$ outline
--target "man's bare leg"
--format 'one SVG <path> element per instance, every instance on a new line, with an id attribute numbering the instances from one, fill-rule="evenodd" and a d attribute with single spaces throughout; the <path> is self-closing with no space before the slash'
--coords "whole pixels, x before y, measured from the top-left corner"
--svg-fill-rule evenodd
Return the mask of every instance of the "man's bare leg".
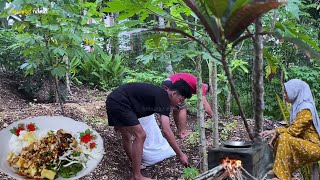
<path id="1" fill-rule="evenodd" d="M 176 125 L 178 129 L 179 138 L 181 138 L 183 139 L 187 137 L 191 132 L 191 130 L 187 130 L 187 110 L 188 109 L 184 108 L 179 110 L 174 110 L 173 113 L 174 118 L 176 118 L 175 121 Z"/>
<path id="2" fill-rule="evenodd" d="M 124 129 L 120 128 L 119 130 L 121 134 L 122 138 L 122 143 L 123 149 L 124 149 L 126 154 L 132 163 L 132 155 L 131 157 L 132 151 L 132 139 L 133 135 L 128 131 Z"/>
<path id="3" fill-rule="evenodd" d="M 132 163 L 132 172 L 133 174 L 131 180 L 150 180 L 152 179 L 142 176 L 140 169 L 141 171 L 141 164 L 143 149 L 143 145 L 146 138 L 146 136 L 145 132 L 140 124 L 134 126 L 122 127 L 118 129 L 126 135 L 126 131 L 133 135 L 135 137 L 133 141 L 131 149 L 131 153 L 130 152 L 127 154 L 131 154 Z M 131 143 L 131 138 L 130 141 Z"/>

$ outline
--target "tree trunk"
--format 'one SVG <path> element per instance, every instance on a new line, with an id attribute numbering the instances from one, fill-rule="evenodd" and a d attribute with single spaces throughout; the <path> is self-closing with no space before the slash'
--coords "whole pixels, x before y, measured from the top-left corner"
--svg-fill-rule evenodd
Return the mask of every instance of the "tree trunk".
<path id="1" fill-rule="evenodd" d="M 238 106 L 241 118 L 242 119 L 245 126 L 246 130 L 248 133 L 250 139 L 253 140 L 254 138 L 249 127 L 244 113 L 240 102 L 239 96 L 236 89 L 233 78 L 227 63 L 226 58 L 226 54 L 224 50 L 223 51 L 221 54 L 221 61 L 229 83 L 231 88 L 231 93 L 232 91 L 233 96 L 235 99 Z"/>
<path id="2" fill-rule="evenodd" d="M 174 74 L 172 65 L 171 61 L 167 61 L 169 62 L 166 62 L 166 72 L 170 73 L 168 74 L 173 74 L 173 72 Z M 163 17 L 159 16 L 158 19 L 160 29 L 161 28 L 165 28 L 165 19 Z M 160 8 L 163 8 L 163 4 L 161 2 L 159 5 Z"/>
<path id="3" fill-rule="evenodd" d="M 226 100 L 226 104 L 225 113 L 226 117 L 229 117 L 231 114 L 231 99 L 232 95 L 230 91 L 228 91 L 227 94 Z"/>
<path id="4" fill-rule="evenodd" d="M 219 146 L 219 141 L 218 122 L 218 108 L 217 89 L 217 65 L 215 62 L 209 61 L 208 65 L 209 67 L 209 84 L 211 88 L 210 89 L 210 93 L 212 97 L 212 107 L 213 115 L 212 119 L 213 121 L 212 125 L 213 137 L 213 147 L 215 148 Z"/>
<path id="5" fill-rule="evenodd" d="M 198 108 L 197 109 L 197 119 L 199 123 L 200 127 L 200 144 L 199 148 L 201 164 L 201 171 L 204 172 L 208 170 L 208 161 L 206 149 L 206 139 L 205 132 L 204 113 L 203 97 L 202 92 L 202 75 L 201 77 L 202 71 L 201 65 L 202 59 L 200 56 L 197 59 L 196 63 L 197 69 L 197 100 L 198 98 L 197 104 Z"/>
<path id="6" fill-rule="evenodd" d="M 67 56 L 62 57 L 65 59 L 66 65 L 66 83 L 68 95 L 71 95 L 72 94 L 70 86 L 70 64 L 69 57 Z"/>
<path id="7" fill-rule="evenodd" d="M 57 76 L 55 76 L 55 81 L 54 79 L 55 85 L 55 93 L 56 103 L 59 103 L 61 108 L 62 115 L 65 115 L 63 104 L 62 99 L 61 101 L 61 96 L 59 86 L 59 80 Z"/>
<path id="8" fill-rule="evenodd" d="M 226 97 L 225 108 L 225 116 L 228 117 L 231 115 L 231 102 L 232 102 L 231 100 L 232 96 L 231 91 L 228 90 Z M 244 40 L 238 50 L 235 51 L 233 58 L 233 60 L 236 60 L 237 58 L 238 53 L 241 52 L 244 42 Z"/>
<path id="9" fill-rule="evenodd" d="M 256 33 L 254 37 L 255 40 L 253 44 L 254 44 L 254 54 L 255 58 L 253 62 L 253 92 L 254 102 L 253 106 L 255 125 L 254 136 L 257 140 L 261 141 L 261 137 L 259 134 L 262 130 L 263 121 L 264 101 L 264 92 L 263 71 L 263 41 L 261 35 L 256 34 L 262 32 L 262 24 L 261 17 L 259 17 L 255 22 L 255 29 Z"/>

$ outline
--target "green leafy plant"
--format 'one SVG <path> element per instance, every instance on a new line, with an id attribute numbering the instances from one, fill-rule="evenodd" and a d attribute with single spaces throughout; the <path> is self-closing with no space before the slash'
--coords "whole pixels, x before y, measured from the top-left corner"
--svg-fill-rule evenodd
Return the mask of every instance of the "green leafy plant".
<path id="1" fill-rule="evenodd" d="M 231 131 L 236 127 L 237 123 L 237 121 L 233 121 L 231 122 L 227 122 L 225 126 L 220 133 L 220 135 L 221 141 L 225 141 L 227 140 L 229 136 Z"/>
<path id="2" fill-rule="evenodd" d="M 90 54 L 88 60 L 86 60 L 79 65 L 79 72 L 77 76 L 77 79 L 82 82 L 86 83 L 92 86 L 96 86 L 101 88 L 105 90 L 115 87 L 121 84 L 124 73 L 127 67 L 123 66 L 121 56 L 117 54 L 115 55 L 109 55 L 103 52 L 104 51 L 99 51 L 99 53 L 95 54 Z"/>
<path id="3" fill-rule="evenodd" d="M 195 145 L 198 144 L 200 136 L 199 130 L 198 130 L 191 132 L 188 136 L 186 140 L 186 143 L 191 145 Z"/>
<path id="4" fill-rule="evenodd" d="M 289 109 L 290 109 L 289 105 L 286 105 L 282 100 L 277 93 L 275 93 L 277 100 L 279 106 L 284 120 L 289 123 L 289 118 L 290 114 Z"/>
<path id="5" fill-rule="evenodd" d="M 0 57 L 0 68 L 3 70 L 1 71 L 19 73 L 21 74 L 20 67 L 24 60 L 24 58 L 20 53 L 21 49 L 20 47 L 15 45 L 16 41 L 15 36 L 17 35 L 12 30 L 8 29 L 0 29 L 0 50 L 1 48 Z"/>
<path id="6" fill-rule="evenodd" d="M 199 175 L 200 174 L 198 169 L 195 167 L 187 167 L 183 169 L 183 175 L 184 179 L 189 180 L 193 179 Z"/>
<path id="7" fill-rule="evenodd" d="M 197 96 L 195 95 L 194 94 L 191 98 L 186 101 L 188 110 L 191 114 L 196 114 L 197 112 Z"/>
<path id="8" fill-rule="evenodd" d="M 135 82 L 144 82 L 154 84 L 160 86 L 161 86 L 162 81 L 167 78 L 169 74 L 167 73 L 160 73 L 156 71 L 148 70 L 147 70 L 144 72 L 138 72 L 134 70 L 128 70 L 125 78 L 123 81 L 124 83 Z"/>
<path id="9" fill-rule="evenodd" d="M 192 145 L 197 145 L 199 143 L 200 135 L 200 128 L 199 124 L 196 124 L 195 127 L 194 131 L 190 133 L 188 137 L 186 139 L 186 143 Z M 207 120 L 209 121 L 206 121 L 204 127 L 207 129 L 211 129 L 212 125 L 213 122 L 211 120 Z"/>
<path id="10" fill-rule="evenodd" d="M 311 89 L 314 96 L 315 101 L 316 100 L 320 98 L 320 67 L 316 67 L 300 66 L 294 66 L 289 68 L 288 71 L 288 78 L 290 79 L 297 78 L 305 81 L 306 82 L 307 82 Z M 316 105 L 319 110 L 320 104 L 320 103 L 317 103 L 316 101 Z"/>

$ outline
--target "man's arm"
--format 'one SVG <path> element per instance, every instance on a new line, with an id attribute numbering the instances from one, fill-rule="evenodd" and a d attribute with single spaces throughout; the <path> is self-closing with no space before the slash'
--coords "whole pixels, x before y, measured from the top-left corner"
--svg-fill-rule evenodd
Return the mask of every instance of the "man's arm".
<path id="1" fill-rule="evenodd" d="M 187 157 L 182 151 L 178 145 L 176 141 L 176 139 L 170 127 L 170 121 L 168 116 L 162 115 L 160 117 L 160 123 L 164 136 L 177 155 L 177 156 L 182 164 L 186 166 L 188 165 L 188 159 Z"/>
<path id="2" fill-rule="evenodd" d="M 204 107 L 206 111 L 209 115 L 211 117 L 213 117 L 213 112 L 211 107 L 206 98 L 206 96 L 203 96 L 203 101 Z"/>

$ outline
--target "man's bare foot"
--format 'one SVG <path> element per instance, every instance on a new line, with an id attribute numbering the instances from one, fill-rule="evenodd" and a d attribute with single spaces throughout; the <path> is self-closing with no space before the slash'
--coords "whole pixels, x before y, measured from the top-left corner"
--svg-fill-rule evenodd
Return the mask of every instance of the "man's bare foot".
<path id="1" fill-rule="evenodd" d="M 272 180 L 281 180 L 279 178 L 275 177 L 275 178 L 270 179 Z"/>
<path id="2" fill-rule="evenodd" d="M 180 133 L 180 135 L 179 135 L 181 139 L 183 139 L 188 138 L 186 137 L 192 133 L 192 131 L 191 130 L 187 130 L 185 131 Z"/>

